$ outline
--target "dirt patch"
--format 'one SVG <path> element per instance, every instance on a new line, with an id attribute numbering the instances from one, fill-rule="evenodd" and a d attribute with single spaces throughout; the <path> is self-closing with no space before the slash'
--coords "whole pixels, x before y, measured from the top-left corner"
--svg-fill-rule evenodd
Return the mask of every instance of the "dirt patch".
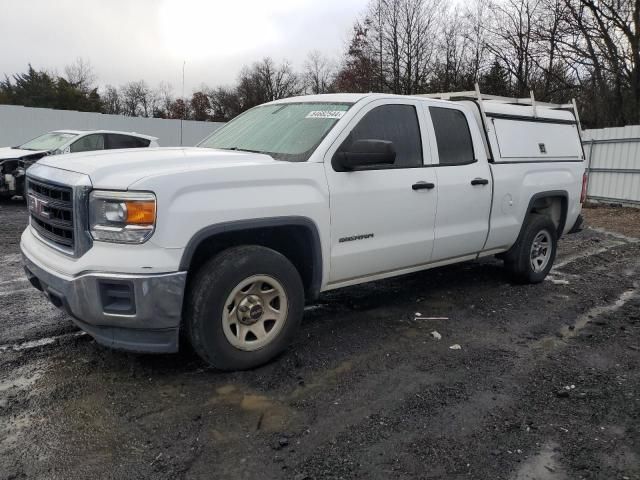
<path id="1" fill-rule="evenodd" d="M 631 237 L 640 238 L 640 208 L 604 205 L 598 204 L 587 204 L 583 209 L 583 214 L 588 226 L 599 228 Z"/>

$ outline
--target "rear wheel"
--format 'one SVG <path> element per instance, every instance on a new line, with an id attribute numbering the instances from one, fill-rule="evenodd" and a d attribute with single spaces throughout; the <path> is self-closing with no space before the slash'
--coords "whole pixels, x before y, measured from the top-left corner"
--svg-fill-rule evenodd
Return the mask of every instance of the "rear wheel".
<path id="1" fill-rule="evenodd" d="M 185 325 L 189 341 L 200 357 L 212 366 L 222 370 L 238 370 L 256 367 L 270 360 L 284 350 L 293 338 L 303 314 L 304 300 L 304 289 L 298 272 L 288 259 L 276 251 L 261 246 L 242 246 L 228 249 L 209 260 L 199 271 L 192 281 L 185 311 Z"/>
<path id="2" fill-rule="evenodd" d="M 505 265 L 513 275 L 515 280 L 521 283 L 538 283 L 544 280 L 551 269 L 556 256 L 557 240 L 557 233 L 555 225 L 548 216 L 537 214 L 532 214 L 529 219 L 521 237 L 516 245 L 505 257 Z"/>

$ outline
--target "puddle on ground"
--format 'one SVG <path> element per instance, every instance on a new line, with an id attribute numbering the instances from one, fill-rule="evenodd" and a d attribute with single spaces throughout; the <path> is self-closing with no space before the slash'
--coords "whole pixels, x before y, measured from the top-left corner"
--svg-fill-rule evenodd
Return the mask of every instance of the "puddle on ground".
<path id="1" fill-rule="evenodd" d="M 600 233 L 619 239 L 624 240 L 629 243 L 635 243 L 640 242 L 640 239 L 622 234 L 617 232 L 612 232 L 601 228 L 595 227 L 588 227 L 594 231 Z"/>
<path id="2" fill-rule="evenodd" d="M 19 254 L 9 254 L 0 256 L 0 265 L 7 265 L 13 263 L 17 263 L 22 262 L 22 258 L 21 254 L 17 253 Z"/>
<path id="3" fill-rule="evenodd" d="M 39 292 L 35 289 L 31 287 L 27 288 L 16 289 L 4 292 L 0 292 L 0 297 L 17 295 L 18 294 L 30 292 L 34 293 L 39 295 Z"/>
<path id="4" fill-rule="evenodd" d="M 28 281 L 25 277 L 24 273 L 20 273 L 20 275 L 13 276 L 11 275 L 3 275 L 3 278 L 7 279 L 6 280 L 0 281 L 0 288 L 5 288 L 2 286 L 7 285 L 13 286 L 17 283 L 19 283 L 23 285 L 27 285 Z"/>
<path id="5" fill-rule="evenodd" d="M 424 317 L 447 317 L 452 310 L 456 308 L 449 295 L 437 296 L 426 296 L 418 299 L 416 307 L 416 313 L 420 313 L 420 315 L 416 315 L 415 318 Z"/>
<path id="6" fill-rule="evenodd" d="M 17 344 L 4 345 L 0 345 L 0 354 L 10 350 L 13 351 L 18 351 L 29 350 L 35 348 L 52 344 L 59 340 L 67 338 L 79 337 L 87 334 L 84 332 L 75 332 L 73 333 L 65 334 L 57 336 L 38 339 Z"/>
<path id="7" fill-rule="evenodd" d="M 37 361 L 32 364 L 22 366 L 10 371 L 8 377 L 0 381 L 0 407 L 4 407 L 11 401 L 13 396 L 25 396 L 29 398 L 38 394 L 35 386 L 38 380 L 42 378 L 46 369 L 46 364 L 41 361 Z M 0 422 L 0 451 L 6 451 L 10 448 L 25 442 L 26 431 L 34 426 L 34 424 L 42 420 L 35 411 L 36 407 L 22 413 L 9 415 L 0 408 L 0 413 L 4 413 Z"/>
<path id="8" fill-rule="evenodd" d="M 324 389 L 338 383 L 339 379 L 341 375 L 350 371 L 353 369 L 353 359 L 351 360 L 343 361 L 334 368 L 321 370 L 314 375 L 310 380 L 299 386 L 290 394 L 289 398 L 292 400 L 296 400 L 318 389 Z"/>
<path id="9" fill-rule="evenodd" d="M 541 348 L 548 351 L 556 349 L 566 345 L 565 341 L 578 335 L 580 331 L 586 327 L 589 323 L 601 315 L 615 311 L 619 309 L 638 294 L 637 288 L 633 288 L 635 289 L 624 291 L 614 303 L 594 307 L 578 317 L 575 323 L 571 326 L 565 326 L 561 328 L 558 336 L 548 336 L 534 342 L 533 346 Z"/>
<path id="10" fill-rule="evenodd" d="M 402 331 L 402 335 L 407 338 L 412 339 L 418 338 L 420 336 L 425 334 L 421 332 L 417 329 L 413 328 L 409 328 Z"/>
<path id="11" fill-rule="evenodd" d="M 21 437 L 23 432 L 34 423 L 31 415 L 27 414 L 22 414 L 15 417 L 12 417 L 11 420 L 3 422 L 5 424 L 0 429 L 0 446 L 2 446 L 2 450 L 5 450 L 12 446 L 16 446 L 21 440 L 24 441 Z"/>
<path id="12" fill-rule="evenodd" d="M 634 289 L 623 292 L 617 300 L 612 304 L 597 306 L 591 309 L 585 313 L 579 316 L 572 328 L 568 326 L 563 327 L 560 332 L 562 338 L 570 338 L 574 337 L 594 319 L 604 314 L 612 312 L 617 310 L 626 304 L 630 300 L 636 296 L 638 290 Z"/>
<path id="13" fill-rule="evenodd" d="M 321 310 L 325 308 L 326 308 L 326 304 L 310 304 L 312 305 L 307 305 L 304 307 L 304 311 L 307 312 L 309 312 L 317 310 Z"/>
<path id="14" fill-rule="evenodd" d="M 604 253 L 613 248 L 623 245 L 627 244 L 630 242 L 622 241 L 609 241 L 606 246 L 595 249 L 587 249 L 581 252 L 575 254 L 569 255 L 560 261 L 555 263 L 552 269 L 552 273 L 554 273 L 558 270 L 575 261 L 587 257 L 597 255 Z"/>
<path id="15" fill-rule="evenodd" d="M 219 395 L 228 395 L 234 392 L 237 388 L 235 385 L 228 385 L 221 387 L 216 390 Z"/>
<path id="16" fill-rule="evenodd" d="M 553 442 L 549 442 L 542 447 L 539 453 L 525 461 L 511 478 L 514 480 L 563 480 L 567 478 L 566 474 L 558 461 L 556 452 L 559 446 Z"/>
<path id="17" fill-rule="evenodd" d="M 565 345 L 564 341 L 560 339 L 552 337 L 546 337 L 536 342 L 538 346 L 545 350 L 550 351 Z"/>
<path id="18" fill-rule="evenodd" d="M 0 394 L 11 391 L 22 390 L 26 389 L 34 385 L 37 380 L 43 375 L 38 372 L 36 372 L 30 375 L 22 375 L 15 377 L 9 378 L 5 380 L 0 381 Z"/>
<path id="19" fill-rule="evenodd" d="M 262 395 L 246 391 L 235 385 L 229 384 L 216 389 L 216 395 L 209 400 L 208 404 L 213 405 L 221 404 L 236 407 L 246 413 L 255 415 L 256 426 L 256 430 L 262 430 L 271 432 L 280 431 L 288 424 L 295 413 L 287 406 L 275 399 Z"/>

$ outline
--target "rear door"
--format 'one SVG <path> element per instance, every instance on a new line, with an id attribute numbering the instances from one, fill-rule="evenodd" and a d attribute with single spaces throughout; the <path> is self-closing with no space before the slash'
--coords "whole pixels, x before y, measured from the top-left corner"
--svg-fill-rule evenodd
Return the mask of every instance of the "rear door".
<path id="1" fill-rule="evenodd" d="M 482 250 L 487 239 L 492 195 L 492 178 L 481 137 L 477 128 L 469 128 L 475 121 L 472 115 L 456 105 L 446 106 L 438 105 L 427 105 L 426 112 L 435 140 L 432 153 L 436 161 L 436 165 L 438 205 L 435 223 L 435 237 L 432 261 L 439 261 L 475 253 Z"/>
<path id="2" fill-rule="evenodd" d="M 419 100 L 376 100 L 366 105 L 354 117 L 327 152 L 324 162 L 330 193 L 331 219 L 331 260 L 330 283 L 340 283 L 368 276 L 383 276 L 395 270 L 415 268 L 429 261 L 433 244 L 436 201 L 434 182 L 435 173 L 433 168 L 424 168 L 431 163 L 430 149 L 424 126 L 424 118 Z M 395 165 L 378 165 L 351 171 L 335 171 L 331 159 L 341 145 L 364 139 L 391 141 L 397 153 Z"/>

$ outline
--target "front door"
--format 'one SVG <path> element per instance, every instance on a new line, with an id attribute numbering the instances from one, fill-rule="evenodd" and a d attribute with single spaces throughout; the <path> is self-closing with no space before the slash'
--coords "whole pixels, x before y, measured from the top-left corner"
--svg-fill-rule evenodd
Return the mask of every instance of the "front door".
<path id="1" fill-rule="evenodd" d="M 419 103 L 406 100 L 378 100 L 367 105 L 357 114 L 327 153 L 324 161 L 330 192 L 331 218 L 331 261 L 330 284 L 344 283 L 367 276 L 384 276 L 391 271 L 421 266 L 429 262 L 433 245 L 436 206 L 435 173 L 433 168 L 424 168 L 430 164 L 430 151 L 427 137 L 423 135 L 424 119 Z M 386 140 L 392 142 L 396 151 L 396 164 L 372 166 L 345 172 L 334 170 L 331 161 L 334 153 L 343 145 L 362 139 Z"/>

